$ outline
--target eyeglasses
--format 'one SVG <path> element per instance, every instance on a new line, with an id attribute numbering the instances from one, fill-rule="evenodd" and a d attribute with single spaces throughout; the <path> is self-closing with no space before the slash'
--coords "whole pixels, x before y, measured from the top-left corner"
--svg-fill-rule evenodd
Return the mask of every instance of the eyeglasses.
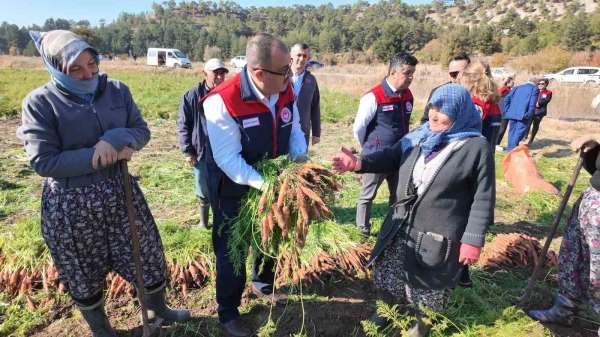
<path id="1" fill-rule="evenodd" d="M 452 71 L 454 72 L 449 72 L 449 76 L 454 79 L 456 79 L 458 77 L 459 73 L 459 71 Z"/>
<path id="2" fill-rule="evenodd" d="M 542 85 L 546 85 L 545 82 L 542 82 L 538 83 L 538 86 Z"/>
<path id="3" fill-rule="evenodd" d="M 254 70 L 261 70 L 274 75 L 283 76 L 284 78 L 288 78 L 290 77 L 292 72 L 291 70 L 291 66 L 292 65 L 288 64 L 285 69 L 284 71 L 280 72 L 273 71 L 268 69 L 262 68 L 256 67 L 258 68 L 254 68 Z"/>

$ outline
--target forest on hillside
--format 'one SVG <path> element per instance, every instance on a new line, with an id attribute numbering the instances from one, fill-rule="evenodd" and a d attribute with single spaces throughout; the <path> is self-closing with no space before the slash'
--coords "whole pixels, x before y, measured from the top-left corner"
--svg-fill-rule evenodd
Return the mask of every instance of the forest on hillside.
<path id="1" fill-rule="evenodd" d="M 0 54 L 23 55 L 35 55 L 35 49 L 28 35 L 28 30 L 70 29 L 84 36 L 103 53 L 114 54 L 145 55 L 147 47 L 171 47 L 179 49 L 196 61 L 216 56 L 227 58 L 242 53 L 248 37 L 258 32 L 269 32 L 281 37 L 288 43 L 306 42 L 318 53 L 346 53 L 371 56 L 382 59 L 400 50 L 416 51 L 424 61 L 440 61 L 459 51 L 485 55 L 500 53 L 516 56 L 530 54 L 548 47 L 558 47 L 567 51 L 594 51 L 600 44 L 600 10 L 588 14 L 578 6 L 566 6 L 567 10 L 560 18 L 550 15 L 545 20 L 520 15 L 515 9 L 508 9 L 497 22 L 459 24 L 433 20 L 429 14 L 446 6 L 457 6 L 469 14 L 476 1 L 455 0 L 450 2 L 438 0 L 428 5 L 409 5 L 399 0 L 384 0 L 374 3 L 359 1 L 351 5 L 298 5 L 286 7 L 242 7 L 233 1 L 177 1 L 172 0 L 154 4 L 144 13 L 123 13 L 111 23 L 103 21 L 92 26 L 88 20 L 76 21 L 49 17 L 42 25 L 20 26 L 7 22 L 0 23 Z"/>

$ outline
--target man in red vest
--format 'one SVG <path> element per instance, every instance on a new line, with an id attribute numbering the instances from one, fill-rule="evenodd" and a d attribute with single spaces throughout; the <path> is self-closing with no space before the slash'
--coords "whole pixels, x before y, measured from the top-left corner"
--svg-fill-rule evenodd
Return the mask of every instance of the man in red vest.
<path id="1" fill-rule="evenodd" d="M 228 243 L 232 222 L 239 214 L 241 203 L 250 188 L 261 189 L 264 182 L 262 177 L 253 166 L 262 160 L 289 154 L 293 160 L 300 161 L 305 160 L 307 147 L 304 134 L 300 128 L 299 116 L 289 78 L 291 74 L 289 50 L 282 41 L 268 34 L 261 33 L 249 40 L 246 50 L 247 64 L 240 73 L 213 89 L 203 102 L 210 145 L 207 149 L 207 166 L 209 197 L 214 214 L 212 235 L 217 267 L 216 290 L 219 320 L 224 329 L 232 336 L 250 336 L 251 332 L 239 319 L 239 307 L 246 280 L 245 269 L 235 271 L 228 254 Z M 253 291 L 261 295 L 272 295 L 274 277 L 273 260 L 254 254 Z"/>
<path id="2" fill-rule="evenodd" d="M 414 101 L 413 96 L 409 88 L 412 81 L 418 60 L 412 55 L 407 53 L 399 53 L 390 58 L 388 74 L 385 79 L 378 84 L 361 98 L 353 129 L 356 140 L 361 144 L 363 156 L 390 147 L 403 137 L 409 130 L 409 123 Z M 356 225 L 365 236 L 370 235 L 370 213 L 373 200 L 376 196 L 379 187 L 383 181 L 387 181 L 390 196 L 389 201 L 390 206 L 395 202 L 395 198 L 398 179 L 398 171 L 382 174 L 368 173 L 362 174 L 362 186 L 356 210 Z"/>

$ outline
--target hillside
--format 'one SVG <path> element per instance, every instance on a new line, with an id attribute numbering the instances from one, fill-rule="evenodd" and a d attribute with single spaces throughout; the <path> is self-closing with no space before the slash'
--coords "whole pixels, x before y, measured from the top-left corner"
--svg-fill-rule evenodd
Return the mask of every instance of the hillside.
<path id="1" fill-rule="evenodd" d="M 445 3 L 435 1 L 430 5 L 426 7 L 427 17 L 433 20 L 437 23 L 443 26 L 449 24 L 476 25 L 482 23 L 495 23 L 499 22 L 504 18 L 516 15 L 523 19 L 525 18 L 534 21 L 554 21 L 563 19 L 568 12 L 577 13 L 583 12 L 588 13 L 594 12 L 598 7 L 598 1 L 592 0 L 554 0 L 550 1 L 540 0 L 472 0 L 470 1 L 458 0 Z"/>
<path id="2" fill-rule="evenodd" d="M 42 25 L 22 27 L 6 22 L 0 23 L 0 54 L 35 56 L 35 49 L 27 34 L 28 30 L 71 29 L 85 37 L 104 54 L 123 55 L 144 55 L 149 47 L 170 47 L 179 49 L 196 61 L 217 57 L 227 58 L 243 53 L 248 37 L 258 32 L 268 32 L 280 37 L 290 45 L 301 41 L 309 44 L 314 54 L 319 56 L 337 54 L 349 55 L 345 63 L 358 62 L 370 63 L 377 59 L 385 62 L 391 55 L 401 51 L 419 52 L 419 59 L 428 62 L 439 62 L 460 51 L 472 54 L 489 55 L 500 53 L 510 56 L 529 55 L 550 47 L 557 47 L 568 52 L 585 51 L 600 47 L 600 12 L 596 9 L 598 4 L 592 0 L 553 1 L 494 0 L 454 0 L 448 3 L 441 0 L 425 5 L 410 5 L 398 0 L 379 1 L 374 3 L 359 1 L 352 4 L 336 6 L 330 4 L 317 6 L 307 5 L 264 7 L 242 7 L 233 1 L 190 1 L 176 2 L 172 0 L 161 4 L 155 3 L 146 12 L 138 14 L 123 13 L 113 22 L 102 22 L 97 27 L 84 20 L 76 22 L 58 18 L 50 18 Z M 337 62 L 331 58 L 325 63 L 332 64 Z"/>

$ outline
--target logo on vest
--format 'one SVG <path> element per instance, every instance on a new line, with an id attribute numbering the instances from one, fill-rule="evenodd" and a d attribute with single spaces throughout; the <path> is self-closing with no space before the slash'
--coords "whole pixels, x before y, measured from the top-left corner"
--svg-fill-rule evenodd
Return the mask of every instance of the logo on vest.
<path id="1" fill-rule="evenodd" d="M 382 110 L 383 112 L 390 111 L 394 110 L 394 105 L 386 105 L 382 107 Z"/>
<path id="2" fill-rule="evenodd" d="M 280 112 L 281 119 L 284 124 L 287 123 L 289 123 L 292 119 L 292 113 L 289 108 L 285 107 Z"/>
<path id="3" fill-rule="evenodd" d="M 407 113 L 408 113 L 412 112 L 413 106 L 411 102 L 406 102 L 405 109 Z"/>

